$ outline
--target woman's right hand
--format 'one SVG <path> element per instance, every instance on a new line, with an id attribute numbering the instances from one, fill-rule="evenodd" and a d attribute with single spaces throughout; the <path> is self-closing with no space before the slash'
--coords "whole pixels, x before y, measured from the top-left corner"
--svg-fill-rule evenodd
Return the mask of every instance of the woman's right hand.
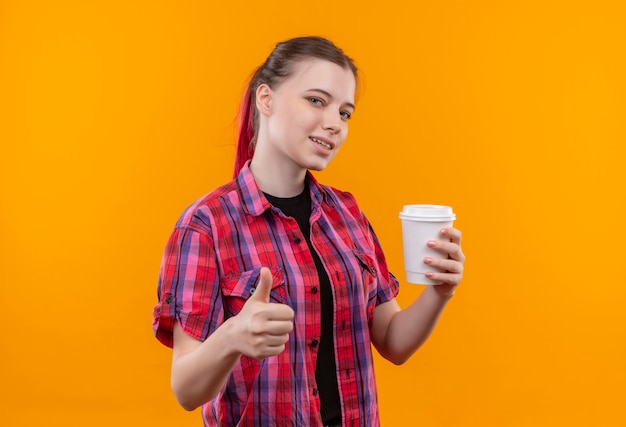
<path id="1" fill-rule="evenodd" d="M 177 322 L 174 326 L 174 347 L 172 365 L 172 387 L 178 401 L 185 409 L 192 410 L 212 399 L 220 392 L 232 370 L 242 354 L 258 359 L 263 359 L 267 357 L 277 355 L 283 351 L 293 326 L 294 312 L 288 305 L 268 302 L 272 286 L 272 278 L 269 269 L 262 268 L 259 282 L 253 295 L 248 299 L 239 313 L 230 318 L 219 327 L 203 342 L 186 334 Z"/>
<path id="2" fill-rule="evenodd" d="M 289 334 L 293 328 L 294 310 L 286 304 L 270 303 L 270 292 L 272 288 L 272 276 L 268 268 L 264 267 L 261 269 L 259 282 L 254 292 L 246 302 L 240 312 L 229 320 L 232 325 L 232 344 L 235 350 L 247 356 L 260 359 L 280 354 L 285 348 L 285 344 L 288 340 Z"/>

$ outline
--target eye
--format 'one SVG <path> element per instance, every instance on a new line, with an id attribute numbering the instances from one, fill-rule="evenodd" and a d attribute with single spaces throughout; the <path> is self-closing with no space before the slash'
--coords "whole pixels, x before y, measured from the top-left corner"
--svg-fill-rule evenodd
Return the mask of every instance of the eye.
<path id="1" fill-rule="evenodd" d="M 315 105 L 323 105 L 323 101 L 320 98 L 316 97 L 310 97 L 308 98 L 309 102 L 310 102 Z"/>
<path id="2" fill-rule="evenodd" d="M 351 118 L 352 115 L 353 114 L 347 111 L 343 111 L 339 114 L 341 115 L 343 119 L 348 120 Z"/>

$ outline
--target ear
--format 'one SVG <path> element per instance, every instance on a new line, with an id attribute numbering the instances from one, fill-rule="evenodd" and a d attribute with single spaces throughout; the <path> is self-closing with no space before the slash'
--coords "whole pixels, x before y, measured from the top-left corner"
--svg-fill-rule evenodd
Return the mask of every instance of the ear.
<path id="1" fill-rule="evenodd" d="M 266 84 L 261 84 L 257 89 L 255 94 L 256 104 L 257 109 L 261 115 L 267 116 L 271 113 L 272 95 L 272 91 L 270 87 Z"/>

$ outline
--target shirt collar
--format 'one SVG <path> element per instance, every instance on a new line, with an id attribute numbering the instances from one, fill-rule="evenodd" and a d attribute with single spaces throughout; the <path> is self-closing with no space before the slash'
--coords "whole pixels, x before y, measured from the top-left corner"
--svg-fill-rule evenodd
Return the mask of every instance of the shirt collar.
<path id="1" fill-rule="evenodd" d="M 249 168 L 250 159 L 242 168 L 236 178 L 236 183 L 241 203 L 245 212 L 254 216 L 259 216 L 272 207 L 257 184 Z M 332 199 L 327 193 L 323 186 L 317 181 L 310 171 L 307 171 L 307 180 L 309 184 L 309 189 L 311 193 L 312 212 L 325 201 L 331 206 L 334 206 Z"/>

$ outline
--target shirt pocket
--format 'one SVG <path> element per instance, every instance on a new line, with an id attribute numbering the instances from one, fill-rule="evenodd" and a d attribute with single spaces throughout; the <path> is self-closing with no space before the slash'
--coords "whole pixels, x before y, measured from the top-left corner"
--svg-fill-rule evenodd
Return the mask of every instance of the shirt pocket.
<path id="1" fill-rule="evenodd" d="M 364 298 L 366 299 L 367 303 L 366 312 L 367 310 L 367 316 L 370 321 L 373 318 L 374 310 L 377 304 L 377 272 L 376 263 L 372 257 L 362 251 L 354 250 L 353 252 L 359 264 L 363 287 Z"/>
<path id="2" fill-rule="evenodd" d="M 261 267 L 238 274 L 231 275 L 220 280 L 220 285 L 223 296 L 224 310 L 226 318 L 237 315 L 242 309 L 246 301 L 254 292 L 259 281 Z M 275 303 L 287 304 L 288 300 L 285 283 L 282 272 L 279 268 L 270 268 L 272 279 L 272 288 L 270 294 L 270 302 Z"/>

